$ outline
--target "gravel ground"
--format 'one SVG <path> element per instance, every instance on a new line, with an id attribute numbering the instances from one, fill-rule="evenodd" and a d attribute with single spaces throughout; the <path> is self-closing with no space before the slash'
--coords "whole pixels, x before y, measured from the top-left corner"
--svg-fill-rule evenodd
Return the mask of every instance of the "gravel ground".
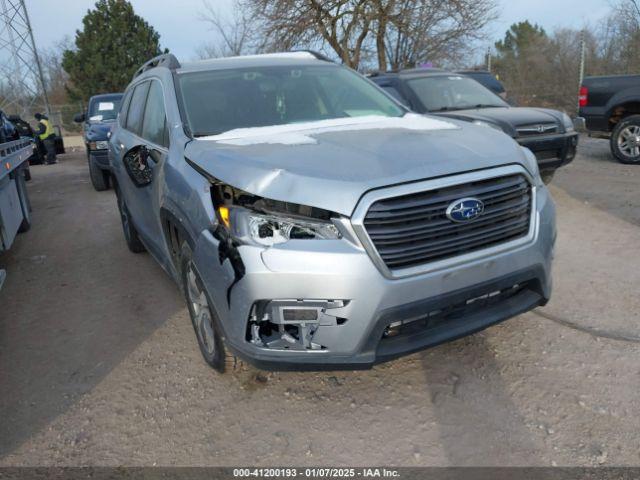
<path id="1" fill-rule="evenodd" d="M 92 191 L 85 162 L 79 153 L 66 155 L 58 166 L 34 167 L 31 188 L 35 228 L 20 237 L 14 249 L 0 260 L 10 274 L 0 297 L 0 465 L 372 465 L 639 465 L 640 301 L 636 286 L 640 280 L 640 167 L 621 166 L 608 158 L 605 141 L 583 139 L 578 159 L 557 175 L 552 191 L 558 205 L 559 227 L 554 299 L 548 306 L 469 337 L 364 372 L 266 373 L 250 370 L 220 377 L 202 362 L 182 298 L 174 285 L 148 255 L 131 255 L 123 242 L 113 193 Z"/>

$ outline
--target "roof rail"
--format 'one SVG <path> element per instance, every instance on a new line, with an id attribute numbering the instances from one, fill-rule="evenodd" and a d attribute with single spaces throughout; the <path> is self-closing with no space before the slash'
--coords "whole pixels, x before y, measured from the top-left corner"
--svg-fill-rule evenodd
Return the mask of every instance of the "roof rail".
<path id="1" fill-rule="evenodd" d="M 305 52 L 310 54 L 316 58 L 316 59 L 332 63 L 336 63 L 333 60 L 326 56 L 316 51 L 308 49 L 304 49 L 302 50 L 294 50 L 291 52 Z"/>
<path id="2" fill-rule="evenodd" d="M 157 56 L 151 59 L 146 62 L 134 73 L 133 78 L 134 79 L 146 71 L 153 68 L 161 66 L 170 69 L 176 69 L 181 67 L 180 63 L 174 55 L 170 53 L 166 53 Z"/>

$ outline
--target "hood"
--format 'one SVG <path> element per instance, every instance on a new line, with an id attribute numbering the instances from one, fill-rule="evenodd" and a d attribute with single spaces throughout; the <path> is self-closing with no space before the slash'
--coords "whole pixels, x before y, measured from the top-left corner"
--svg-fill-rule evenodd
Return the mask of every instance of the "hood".
<path id="1" fill-rule="evenodd" d="M 441 122 L 432 117 L 421 117 L 428 122 L 435 122 L 434 128 L 414 129 L 371 123 L 364 125 L 313 130 L 306 124 L 284 125 L 285 136 L 273 131 L 279 127 L 265 127 L 245 130 L 258 131 L 250 141 L 244 133 L 234 136 L 234 131 L 206 139 L 196 139 L 186 144 L 185 153 L 187 158 L 212 176 L 232 186 L 258 196 L 320 208 L 350 216 L 364 193 L 373 189 L 508 164 L 519 163 L 526 166 L 526 157 L 522 148 L 507 136 L 495 130 L 456 121 Z M 267 137 L 259 133 L 265 129 L 272 129 Z M 412 123 L 417 115 L 410 114 Z"/>
<path id="2" fill-rule="evenodd" d="M 108 121 L 104 122 L 91 123 L 86 127 L 85 134 L 87 141 L 98 141 L 107 140 L 107 134 L 111 129 L 114 123 L 113 121 Z"/>
<path id="3" fill-rule="evenodd" d="M 562 113 L 557 111 L 546 109 L 519 107 L 506 107 L 504 108 L 488 108 L 464 110 L 439 113 L 436 115 L 471 122 L 475 120 L 479 120 L 496 124 L 500 126 L 504 132 L 513 137 L 517 135 L 516 128 L 522 126 L 549 123 L 557 123 L 560 132 L 563 128 Z"/>

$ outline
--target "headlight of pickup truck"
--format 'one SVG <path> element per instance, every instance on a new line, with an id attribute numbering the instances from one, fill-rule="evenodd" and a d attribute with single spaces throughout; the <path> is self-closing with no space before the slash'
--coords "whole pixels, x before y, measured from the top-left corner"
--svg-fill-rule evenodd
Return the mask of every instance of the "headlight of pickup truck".
<path id="1" fill-rule="evenodd" d="M 89 142 L 89 150 L 104 150 L 108 149 L 108 141 L 91 141 L 93 142 Z"/>
<path id="2" fill-rule="evenodd" d="M 309 239 L 324 240 L 341 238 L 341 234 L 333 223 L 317 219 L 291 216 L 278 213 L 260 213 L 241 207 L 232 207 L 220 206 L 217 211 L 221 220 L 230 230 L 233 236 L 242 241 L 267 246 L 284 243 L 290 240 L 304 240 Z"/>
<path id="3" fill-rule="evenodd" d="M 575 129 L 574 124 L 571 118 L 565 113 L 563 113 L 563 124 L 566 132 L 573 132 Z"/>

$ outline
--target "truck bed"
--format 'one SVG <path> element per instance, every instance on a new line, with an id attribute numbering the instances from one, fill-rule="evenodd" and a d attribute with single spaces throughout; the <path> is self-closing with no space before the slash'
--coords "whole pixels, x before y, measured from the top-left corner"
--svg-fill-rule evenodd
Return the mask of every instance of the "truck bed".
<path id="1" fill-rule="evenodd" d="M 29 158 L 33 152 L 33 142 L 29 139 L 22 139 L 1 144 L 0 145 L 0 252 L 10 248 L 24 220 L 29 218 L 29 203 L 24 178 L 22 171 L 26 166 Z"/>

